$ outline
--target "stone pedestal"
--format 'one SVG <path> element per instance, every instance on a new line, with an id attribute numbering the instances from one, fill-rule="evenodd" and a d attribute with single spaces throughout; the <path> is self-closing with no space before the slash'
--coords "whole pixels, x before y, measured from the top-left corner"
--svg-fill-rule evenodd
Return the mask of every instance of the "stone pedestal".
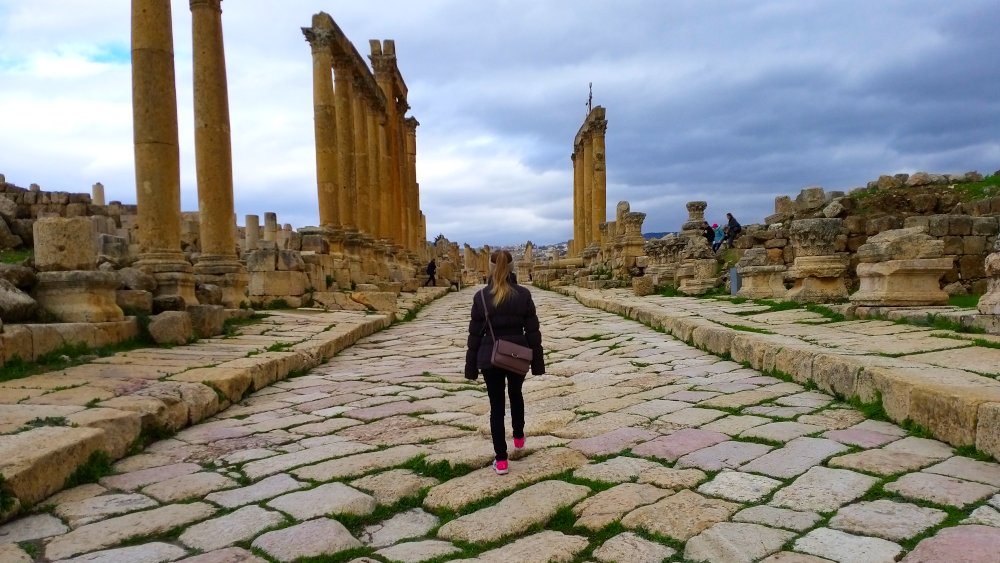
<path id="1" fill-rule="evenodd" d="M 688 215 L 688 220 L 682 224 L 680 236 L 685 237 L 704 237 L 702 226 L 704 219 L 704 213 L 708 203 L 704 201 L 693 201 L 686 204 Z"/>
<path id="2" fill-rule="evenodd" d="M 848 256 L 843 253 L 819 256 L 798 256 L 788 274 L 795 280 L 793 288 L 786 294 L 786 299 L 801 303 L 819 303 L 839 301 L 848 298 L 848 293 L 844 281 L 844 274 L 847 268 Z"/>
<path id="3" fill-rule="evenodd" d="M 985 272 L 990 277 L 988 284 L 987 293 L 982 296 L 978 304 L 978 308 L 979 312 L 985 315 L 1000 315 L 1000 252 L 994 252 L 986 257 L 985 262 Z M 998 250 L 995 246 L 994 250 Z"/>
<path id="4" fill-rule="evenodd" d="M 876 263 L 862 263 L 857 266 L 857 272 L 860 282 L 860 289 L 850 296 L 850 301 L 858 305 L 869 306 L 925 306 L 946 305 L 948 301 L 948 294 L 940 289 L 939 279 L 953 267 L 953 259 L 944 257 L 929 259 L 894 260 Z"/>
<path id="5" fill-rule="evenodd" d="M 784 299 L 787 291 L 783 282 L 785 273 L 787 269 L 784 265 L 765 265 L 763 266 L 748 266 L 736 269 L 740 275 L 741 285 L 736 296 L 751 299 Z"/>
<path id="6" fill-rule="evenodd" d="M 195 292 L 195 282 L 192 265 L 184 259 L 182 255 L 169 253 L 161 254 L 145 254 L 139 261 L 135 263 L 135 267 L 148 274 L 153 276 L 157 283 L 154 295 L 178 295 L 184 299 L 186 305 L 199 304 Z"/>
<path id="7" fill-rule="evenodd" d="M 121 321 L 125 316 L 116 301 L 116 291 L 120 282 L 118 276 L 112 272 L 94 271 L 64 271 L 60 272 L 39 272 L 34 290 L 36 300 L 43 309 L 62 322 L 100 322 Z"/>
<path id="8" fill-rule="evenodd" d="M 676 270 L 677 286 L 678 290 L 687 295 L 702 295 L 715 287 L 717 281 L 716 272 L 719 263 L 714 259 L 692 259 L 684 260 Z"/>
<path id="9" fill-rule="evenodd" d="M 33 227 L 34 264 L 37 270 L 44 271 L 92 270 L 96 268 L 97 253 L 94 223 L 87 217 L 64 218 L 60 217 L 47 217 L 36 220 Z"/>
<path id="10" fill-rule="evenodd" d="M 638 276 L 632 278 L 632 283 L 633 293 L 637 296 L 641 297 L 650 295 L 654 293 L 654 286 L 652 277 L 648 276 Z"/>
<path id="11" fill-rule="evenodd" d="M 202 256 L 194 269 L 196 281 L 201 284 L 214 284 L 222 290 L 222 303 L 225 308 L 236 309 L 246 302 L 247 287 L 249 282 L 249 276 L 240 262 L 227 259 L 214 260 L 212 257 Z"/>

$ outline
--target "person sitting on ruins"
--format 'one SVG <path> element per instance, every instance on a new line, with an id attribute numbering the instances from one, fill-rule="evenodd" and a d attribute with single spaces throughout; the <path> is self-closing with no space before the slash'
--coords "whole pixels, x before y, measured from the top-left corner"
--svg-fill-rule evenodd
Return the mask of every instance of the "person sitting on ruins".
<path id="1" fill-rule="evenodd" d="M 491 257 L 491 271 L 487 287 L 475 293 L 473 299 L 464 372 L 465 378 L 475 381 L 482 370 L 490 403 L 490 430 L 495 453 L 494 468 L 498 476 L 508 473 L 509 466 L 505 436 L 505 382 L 509 396 L 514 449 L 519 450 L 525 447 L 523 384 L 525 376 L 492 366 L 491 358 L 494 342 L 491 334 L 532 349 L 531 374 L 539 375 L 545 374 L 545 368 L 539 321 L 530 291 L 518 283 L 511 269 L 512 255 L 506 250 L 497 250 Z M 488 330 L 487 315 L 493 331 Z"/>
<path id="2" fill-rule="evenodd" d="M 724 234 L 723 229 L 720 229 L 718 224 L 716 223 L 711 226 L 714 230 L 714 239 L 712 243 L 712 248 L 713 252 L 717 252 L 722 243 L 724 238 Z"/>
<path id="3" fill-rule="evenodd" d="M 429 285 L 436 286 L 436 274 L 437 268 L 435 260 L 432 258 L 426 268 L 426 274 L 428 275 L 428 279 L 424 285 L 425 287 Z"/>
<path id="4" fill-rule="evenodd" d="M 708 221 L 703 221 L 702 227 L 703 235 L 708 243 L 709 247 L 712 247 L 715 237 L 715 230 L 706 222 Z"/>
<path id="5" fill-rule="evenodd" d="M 731 213 L 726 213 L 727 221 L 726 229 L 726 234 L 723 242 L 728 242 L 728 247 L 731 248 L 734 246 L 734 242 L 742 230 L 742 228 L 740 224 Z"/>

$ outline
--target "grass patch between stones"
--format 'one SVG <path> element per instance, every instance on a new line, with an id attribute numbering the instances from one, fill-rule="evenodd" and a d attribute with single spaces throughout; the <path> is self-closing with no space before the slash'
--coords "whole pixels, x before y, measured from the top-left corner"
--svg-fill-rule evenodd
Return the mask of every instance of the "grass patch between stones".
<path id="1" fill-rule="evenodd" d="M 68 489 L 82 484 L 95 483 L 101 478 L 113 473 L 112 465 L 113 461 L 109 454 L 102 450 L 98 450 L 91 453 L 86 462 L 77 468 L 66 480 L 64 485 L 64 489 Z"/>

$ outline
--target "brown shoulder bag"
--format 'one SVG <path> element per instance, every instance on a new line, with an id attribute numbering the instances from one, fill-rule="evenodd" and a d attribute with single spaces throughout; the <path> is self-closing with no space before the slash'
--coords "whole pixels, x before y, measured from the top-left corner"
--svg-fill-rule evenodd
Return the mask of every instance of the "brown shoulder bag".
<path id="1" fill-rule="evenodd" d="M 495 367 L 523 376 L 529 371 L 533 354 L 532 349 L 509 341 L 496 338 L 489 318 L 488 309 L 484 294 L 485 290 L 480 290 L 480 296 L 484 307 L 484 311 L 491 336 L 494 341 L 491 357 L 491 364 Z"/>

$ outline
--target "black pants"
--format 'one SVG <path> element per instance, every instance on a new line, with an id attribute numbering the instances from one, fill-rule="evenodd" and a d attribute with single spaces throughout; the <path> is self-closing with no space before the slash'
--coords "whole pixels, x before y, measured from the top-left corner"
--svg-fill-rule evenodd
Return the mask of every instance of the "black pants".
<path id="1" fill-rule="evenodd" d="M 425 287 L 428 285 L 436 286 L 436 278 L 435 274 L 431 273 L 433 274 L 429 274 L 428 280 L 426 281 L 424 285 Z"/>
<path id="2" fill-rule="evenodd" d="M 497 368 L 491 368 L 483 370 L 490 403 L 490 429 L 495 452 L 495 460 L 507 460 L 507 445 L 505 437 L 505 403 L 504 390 L 506 382 L 510 401 L 510 406 L 512 422 L 513 438 L 524 438 L 524 403 L 522 393 L 522 385 L 524 381 L 524 377 Z"/>

